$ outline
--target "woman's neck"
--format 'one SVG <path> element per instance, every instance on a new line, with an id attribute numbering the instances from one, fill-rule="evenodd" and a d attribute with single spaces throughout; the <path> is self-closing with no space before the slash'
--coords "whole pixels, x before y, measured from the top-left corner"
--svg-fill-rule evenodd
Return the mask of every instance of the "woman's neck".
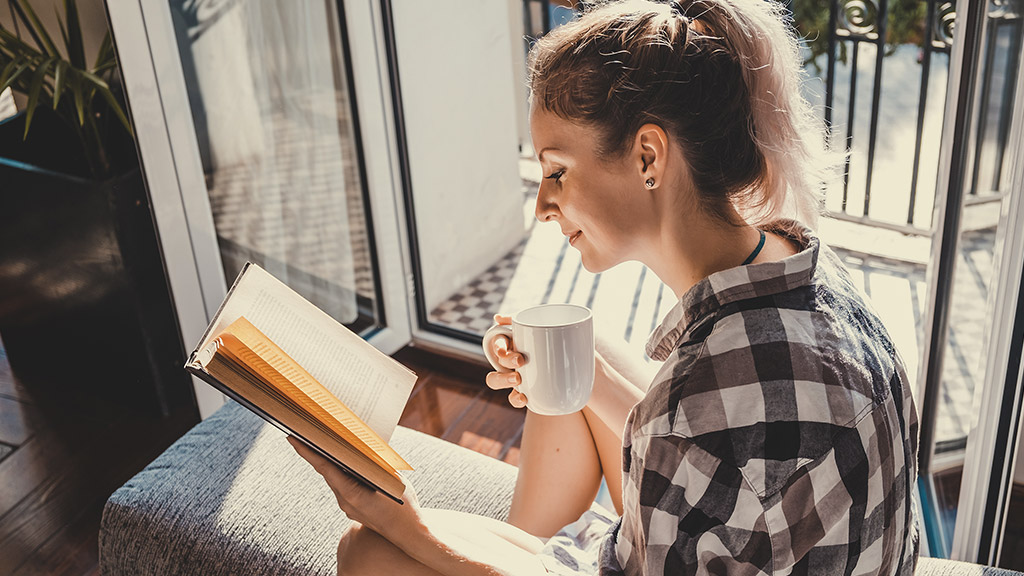
<path id="1" fill-rule="evenodd" d="M 701 214 L 672 222 L 667 219 L 662 224 L 655 247 L 649 251 L 651 257 L 649 262 L 643 262 L 680 298 L 697 283 L 714 273 L 741 265 L 752 253 L 760 242 L 760 230 L 745 224 L 732 224 Z M 792 246 L 775 236 L 769 234 L 765 243 L 754 262 L 768 261 L 788 256 L 793 253 Z"/>

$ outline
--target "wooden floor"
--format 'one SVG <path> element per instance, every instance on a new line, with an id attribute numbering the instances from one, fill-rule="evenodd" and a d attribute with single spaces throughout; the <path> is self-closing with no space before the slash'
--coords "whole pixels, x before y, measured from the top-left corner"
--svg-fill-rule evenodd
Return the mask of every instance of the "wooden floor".
<path id="1" fill-rule="evenodd" d="M 61 401 L 60 391 L 49 385 L 45 390 L 15 378 L 3 349 L 0 345 L 0 574 L 15 576 L 42 574 L 74 575 L 97 574 L 97 537 L 103 504 L 111 493 L 198 421 L 194 409 L 165 418 L 113 405 L 110 401 L 99 400 L 101 394 L 84 394 L 97 400 L 83 400 L 80 393 L 75 401 Z M 100 370 L 83 370 L 81 380 L 67 384 L 78 387 L 78 391 L 103 385 Z"/>
<path id="2" fill-rule="evenodd" d="M 53 403 L 15 378 L 0 346 L 0 576 L 56 575 L 69 576 L 97 575 L 97 540 L 103 504 L 111 493 L 196 423 L 195 415 L 181 415 L 165 419 L 134 415 L 130 411 L 97 401 L 91 405 Z M 483 382 L 487 369 L 408 348 L 395 355 L 420 376 L 400 424 L 437 436 L 477 451 L 516 464 L 525 414 L 508 406 L 505 394 L 489 390 Z"/>
<path id="3" fill-rule="evenodd" d="M 445 358 L 414 348 L 406 348 L 393 356 L 420 376 L 400 421 L 401 425 L 441 438 L 514 465 L 518 463 L 520 442 L 526 411 L 510 407 L 506 393 L 489 389 L 483 381 L 490 368 Z"/>

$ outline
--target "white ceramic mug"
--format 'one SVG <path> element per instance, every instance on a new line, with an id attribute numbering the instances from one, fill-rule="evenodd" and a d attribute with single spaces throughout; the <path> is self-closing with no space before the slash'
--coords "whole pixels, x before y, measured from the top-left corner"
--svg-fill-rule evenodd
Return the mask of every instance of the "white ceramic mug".
<path id="1" fill-rule="evenodd" d="M 546 304 L 524 309 L 512 316 L 512 325 L 494 325 L 484 334 L 483 345 L 486 356 L 494 368 L 500 372 L 511 372 L 500 364 L 493 348 L 495 337 L 505 336 L 511 339 L 513 349 L 525 356 L 525 364 L 518 368 L 522 383 L 515 388 L 527 397 L 527 408 L 540 415 L 556 415 L 569 414 L 580 410 L 587 404 L 593 388 L 595 365 L 595 350 L 592 313 L 587 307 L 570 304 Z"/>

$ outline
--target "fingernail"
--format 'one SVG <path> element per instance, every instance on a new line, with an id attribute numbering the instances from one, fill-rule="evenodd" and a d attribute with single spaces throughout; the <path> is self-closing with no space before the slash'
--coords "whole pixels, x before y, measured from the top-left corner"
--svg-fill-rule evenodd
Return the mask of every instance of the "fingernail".
<path id="1" fill-rule="evenodd" d="M 509 383 L 513 384 L 517 384 L 519 379 L 519 378 L 518 374 L 512 373 L 514 374 L 509 375 L 507 379 Z"/>

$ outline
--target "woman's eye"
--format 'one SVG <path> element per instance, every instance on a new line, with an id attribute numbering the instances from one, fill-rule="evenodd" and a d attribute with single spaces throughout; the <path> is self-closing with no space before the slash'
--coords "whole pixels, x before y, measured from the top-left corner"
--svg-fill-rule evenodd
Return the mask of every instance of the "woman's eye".
<path id="1" fill-rule="evenodd" d="M 554 180 L 559 180 L 564 173 L 564 169 L 559 171 L 555 172 L 550 175 L 546 176 L 545 179 Z"/>

